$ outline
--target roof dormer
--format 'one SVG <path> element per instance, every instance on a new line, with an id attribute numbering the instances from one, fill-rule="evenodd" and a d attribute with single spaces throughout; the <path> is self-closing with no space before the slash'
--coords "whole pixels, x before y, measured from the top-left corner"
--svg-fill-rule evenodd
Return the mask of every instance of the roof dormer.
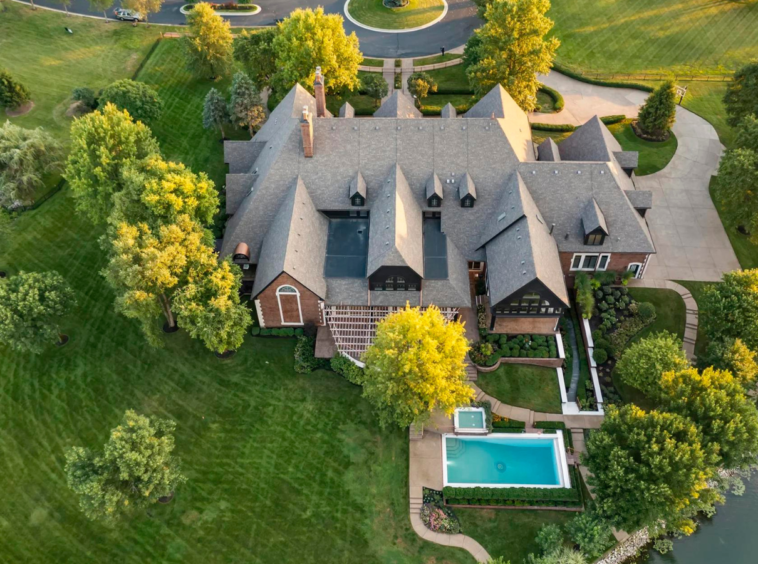
<path id="1" fill-rule="evenodd" d="M 443 198 L 443 191 L 441 182 L 439 178 L 436 174 L 433 174 L 428 180 L 426 184 L 426 190 L 425 194 L 428 207 L 435 208 L 441 207 L 441 205 Z"/>
<path id="2" fill-rule="evenodd" d="M 349 185 L 349 198 L 352 206 L 357 207 L 365 206 L 367 195 L 367 190 L 365 181 L 361 173 L 359 171 Z"/>
<path id="3" fill-rule="evenodd" d="M 468 173 L 466 173 L 461 182 L 459 188 L 459 196 L 461 204 L 461 207 L 465 207 L 469 208 L 473 207 L 476 200 L 476 189 L 473 181 Z"/>
<path id="4" fill-rule="evenodd" d="M 593 197 L 585 207 L 582 214 L 582 221 L 584 230 L 585 240 L 584 241 L 585 245 L 598 246 L 604 243 L 605 237 L 609 235 L 609 231 L 607 225 L 604 215 L 596 201 Z"/>

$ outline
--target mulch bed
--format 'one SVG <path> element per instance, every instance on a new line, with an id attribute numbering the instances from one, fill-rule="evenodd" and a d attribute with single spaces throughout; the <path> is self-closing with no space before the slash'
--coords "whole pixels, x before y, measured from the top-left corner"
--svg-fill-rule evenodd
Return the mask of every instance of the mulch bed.
<path id="1" fill-rule="evenodd" d="M 223 353 L 215 353 L 216 357 L 223 360 L 230 358 L 235 355 L 237 351 L 233 350 L 229 350 L 231 351 L 226 351 Z"/>
<path id="2" fill-rule="evenodd" d="M 30 101 L 22 105 L 17 108 L 13 109 L 6 108 L 6 114 L 10 117 L 17 117 L 22 116 L 30 112 L 34 107 L 34 101 Z"/>
<path id="3" fill-rule="evenodd" d="M 669 139 L 671 132 L 667 131 L 663 134 L 659 136 L 649 134 L 643 131 L 639 126 L 637 120 L 633 120 L 631 124 L 632 129 L 636 136 L 644 140 L 652 142 L 663 142 Z"/>
<path id="4" fill-rule="evenodd" d="M 179 329 L 178 324 L 175 324 L 173 327 L 169 326 L 167 322 L 163 324 L 163 332 L 168 334 L 177 332 Z"/>
<path id="5" fill-rule="evenodd" d="M 66 345 L 68 343 L 69 339 L 68 335 L 60 335 L 60 339 L 56 344 L 57 347 L 62 347 Z"/>

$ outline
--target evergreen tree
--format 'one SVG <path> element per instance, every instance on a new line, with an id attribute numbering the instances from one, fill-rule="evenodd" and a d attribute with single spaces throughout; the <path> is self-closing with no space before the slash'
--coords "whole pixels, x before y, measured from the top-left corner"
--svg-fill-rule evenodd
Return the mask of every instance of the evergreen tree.
<path id="1" fill-rule="evenodd" d="M 378 105 L 381 99 L 388 95 L 388 83 L 380 73 L 366 73 L 368 74 L 361 79 L 362 89 L 367 95 L 376 100 L 376 105 Z"/>
<path id="2" fill-rule="evenodd" d="M 203 117 L 203 127 L 206 129 L 214 129 L 220 131 L 222 139 L 226 138 L 224 132 L 224 124 L 229 123 L 230 119 L 227 103 L 223 97 L 215 88 L 211 88 L 204 100 Z"/>
<path id="3" fill-rule="evenodd" d="M 17 81 L 4 69 L 0 69 L 0 105 L 10 109 L 15 109 L 29 101 L 31 97 L 29 90 L 22 84 Z"/>
<path id="4" fill-rule="evenodd" d="M 734 74 L 733 81 L 728 84 L 724 99 L 724 103 L 727 115 L 727 123 L 733 127 L 737 127 L 746 116 L 753 115 L 758 116 L 758 60 L 754 60 L 742 67 Z"/>
<path id="5" fill-rule="evenodd" d="M 40 127 L 33 130 L 25 129 L 6 121 L 0 128 L 0 205 L 9 205 L 15 202 L 27 204 L 33 202 L 36 189 L 44 186 L 45 176 L 51 173 L 58 172 L 62 169 L 63 150 L 60 144 L 49 134 Z"/>
<path id="6" fill-rule="evenodd" d="M 729 272 L 723 275 L 721 283 L 707 286 L 699 304 L 700 320 L 704 331 L 710 341 L 724 341 L 728 339 L 741 339 L 750 350 L 758 350 L 758 269 Z"/>
<path id="7" fill-rule="evenodd" d="M 643 132 L 658 137 L 664 136 L 671 128 L 675 122 L 676 112 L 676 90 L 673 82 L 668 81 L 657 88 L 647 99 L 639 112 L 638 119 L 638 123 Z"/>
<path id="8" fill-rule="evenodd" d="M 201 2 L 194 5 L 192 10 L 187 17 L 190 34 L 184 38 L 184 42 L 188 68 L 193 72 L 214 79 L 219 76 L 227 75 L 231 71 L 232 61 L 233 37 L 231 33 L 229 22 L 218 15 L 208 3 Z"/>
<path id="9" fill-rule="evenodd" d="M 547 39 L 546 35 L 553 26 L 553 21 L 545 16 L 550 7 L 550 0 L 492 0 L 484 10 L 485 24 L 474 32 L 478 37 L 476 50 L 479 61 L 467 68 L 468 81 L 480 97 L 500 83 L 524 112 L 534 110 L 536 103 L 536 93 L 539 86 L 536 74 L 549 72 L 557 49 L 560 43 L 555 37 Z"/>
<path id="10" fill-rule="evenodd" d="M 252 82 L 244 72 L 239 72 L 234 75 L 230 92 L 229 112 L 231 119 L 241 127 L 247 127 L 252 138 L 254 132 L 265 120 L 265 114 L 259 94 Z"/>

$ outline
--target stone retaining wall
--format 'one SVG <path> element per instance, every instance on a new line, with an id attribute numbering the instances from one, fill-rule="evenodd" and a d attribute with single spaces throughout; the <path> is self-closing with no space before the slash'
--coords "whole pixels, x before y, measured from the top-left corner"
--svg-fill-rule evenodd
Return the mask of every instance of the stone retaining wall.
<path id="1" fill-rule="evenodd" d="M 501 357 L 495 365 L 491 366 L 484 366 L 474 365 L 479 372 L 486 373 L 493 372 L 499 368 L 501 364 L 522 364 L 546 367 L 551 368 L 556 368 L 561 367 L 563 363 L 563 359 L 557 358 L 541 358 Z"/>

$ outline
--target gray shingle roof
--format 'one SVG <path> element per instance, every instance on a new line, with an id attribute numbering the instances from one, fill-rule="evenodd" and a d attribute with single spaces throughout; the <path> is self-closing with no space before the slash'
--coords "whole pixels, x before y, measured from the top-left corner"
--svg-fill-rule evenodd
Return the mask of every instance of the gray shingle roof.
<path id="1" fill-rule="evenodd" d="M 369 290 L 368 289 L 368 279 L 352 278 L 326 278 L 327 292 L 327 297 L 325 301 L 327 305 L 368 305 Z"/>
<path id="2" fill-rule="evenodd" d="M 646 190 L 623 190 L 634 209 L 651 209 L 653 204 L 653 196 L 652 191 Z"/>
<path id="3" fill-rule="evenodd" d="M 250 193 L 251 187 L 254 183 L 256 176 L 252 174 L 228 174 L 226 180 L 226 214 L 231 215 L 236 213 L 245 197 Z"/>
<path id="4" fill-rule="evenodd" d="M 441 118 L 453 118 L 457 117 L 457 112 L 454 106 L 449 102 L 442 108 L 441 113 Z"/>
<path id="5" fill-rule="evenodd" d="M 354 108 L 346 101 L 341 107 L 339 111 L 339 118 L 353 118 L 355 114 Z"/>
<path id="6" fill-rule="evenodd" d="M 425 197 L 427 200 L 434 195 L 438 195 L 441 200 L 444 196 L 441 182 L 437 174 L 432 174 L 426 183 Z"/>
<path id="7" fill-rule="evenodd" d="M 597 202 L 593 197 L 586 204 L 582 213 L 582 221 L 585 235 L 587 235 L 598 229 L 602 230 L 605 235 L 609 235 L 608 227 L 604 215 Z"/>
<path id="8" fill-rule="evenodd" d="M 562 161 L 594 161 L 607 162 L 611 160 L 613 152 L 622 152 L 621 146 L 598 116 L 594 116 L 562 142 L 559 147 Z"/>
<path id="9" fill-rule="evenodd" d="M 369 245 L 367 269 L 367 277 L 383 266 L 408 266 L 422 277 L 424 272 L 423 257 L 423 238 L 422 213 L 400 167 L 396 165 L 387 178 L 377 198 L 371 208 L 369 236 Z"/>
<path id="10" fill-rule="evenodd" d="M 349 198 L 352 198 L 354 195 L 359 194 L 365 199 L 367 195 L 366 183 L 361 173 L 359 171 L 350 183 L 349 188 Z"/>
<path id="11" fill-rule="evenodd" d="M 395 90 L 374 113 L 372 117 L 385 118 L 421 118 L 422 114 L 415 108 L 413 100 L 398 90 Z"/>
<path id="12" fill-rule="evenodd" d="M 467 171 L 460 184 L 459 189 L 459 198 L 462 199 L 467 195 L 471 195 L 475 200 L 477 197 L 476 187 L 473 180 Z"/>
<path id="13" fill-rule="evenodd" d="M 370 291 L 370 305 L 375 306 L 390 306 L 403 307 L 407 303 L 412 307 L 416 307 L 421 305 L 421 292 L 413 291 Z"/>
<path id="14" fill-rule="evenodd" d="M 248 172 L 262 150 L 264 143 L 245 141 L 236 141 L 226 140 L 224 143 L 224 162 L 229 164 L 229 171 L 231 174 L 244 173 Z"/>
<path id="15" fill-rule="evenodd" d="M 540 144 L 538 148 L 538 161 L 561 161 L 560 151 L 557 145 L 552 138 L 548 138 Z"/>
<path id="16" fill-rule="evenodd" d="M 508 179 L 503 188 L 499 202 L 491 208 L 491 212 L 481 229 L 481 235 L 478 246 L 481 247 L 526 214 L 526 209 L 537 209 L 519 173 L 514 173 Z"/>
<path id="17" fill-rule="evenodd" d="M 327 288 L 323 274 L 328 228 L 328 220 L 314 207 L 304 183 L 299 179 L 289 188 L 264 239 L 262 252 L 258 265 L 252 294 L 256 296 L 284 271 L 320 297 L 325 298 Z"/>
<path id="18" fill-rule="evenodd" d="M 639 160 L 639 152 L 635 151 L 623 151 L 619 152 L 613 152 L 613 154 L 620 166 L 625 169 L 632 169 L 637 168 Z"/>

